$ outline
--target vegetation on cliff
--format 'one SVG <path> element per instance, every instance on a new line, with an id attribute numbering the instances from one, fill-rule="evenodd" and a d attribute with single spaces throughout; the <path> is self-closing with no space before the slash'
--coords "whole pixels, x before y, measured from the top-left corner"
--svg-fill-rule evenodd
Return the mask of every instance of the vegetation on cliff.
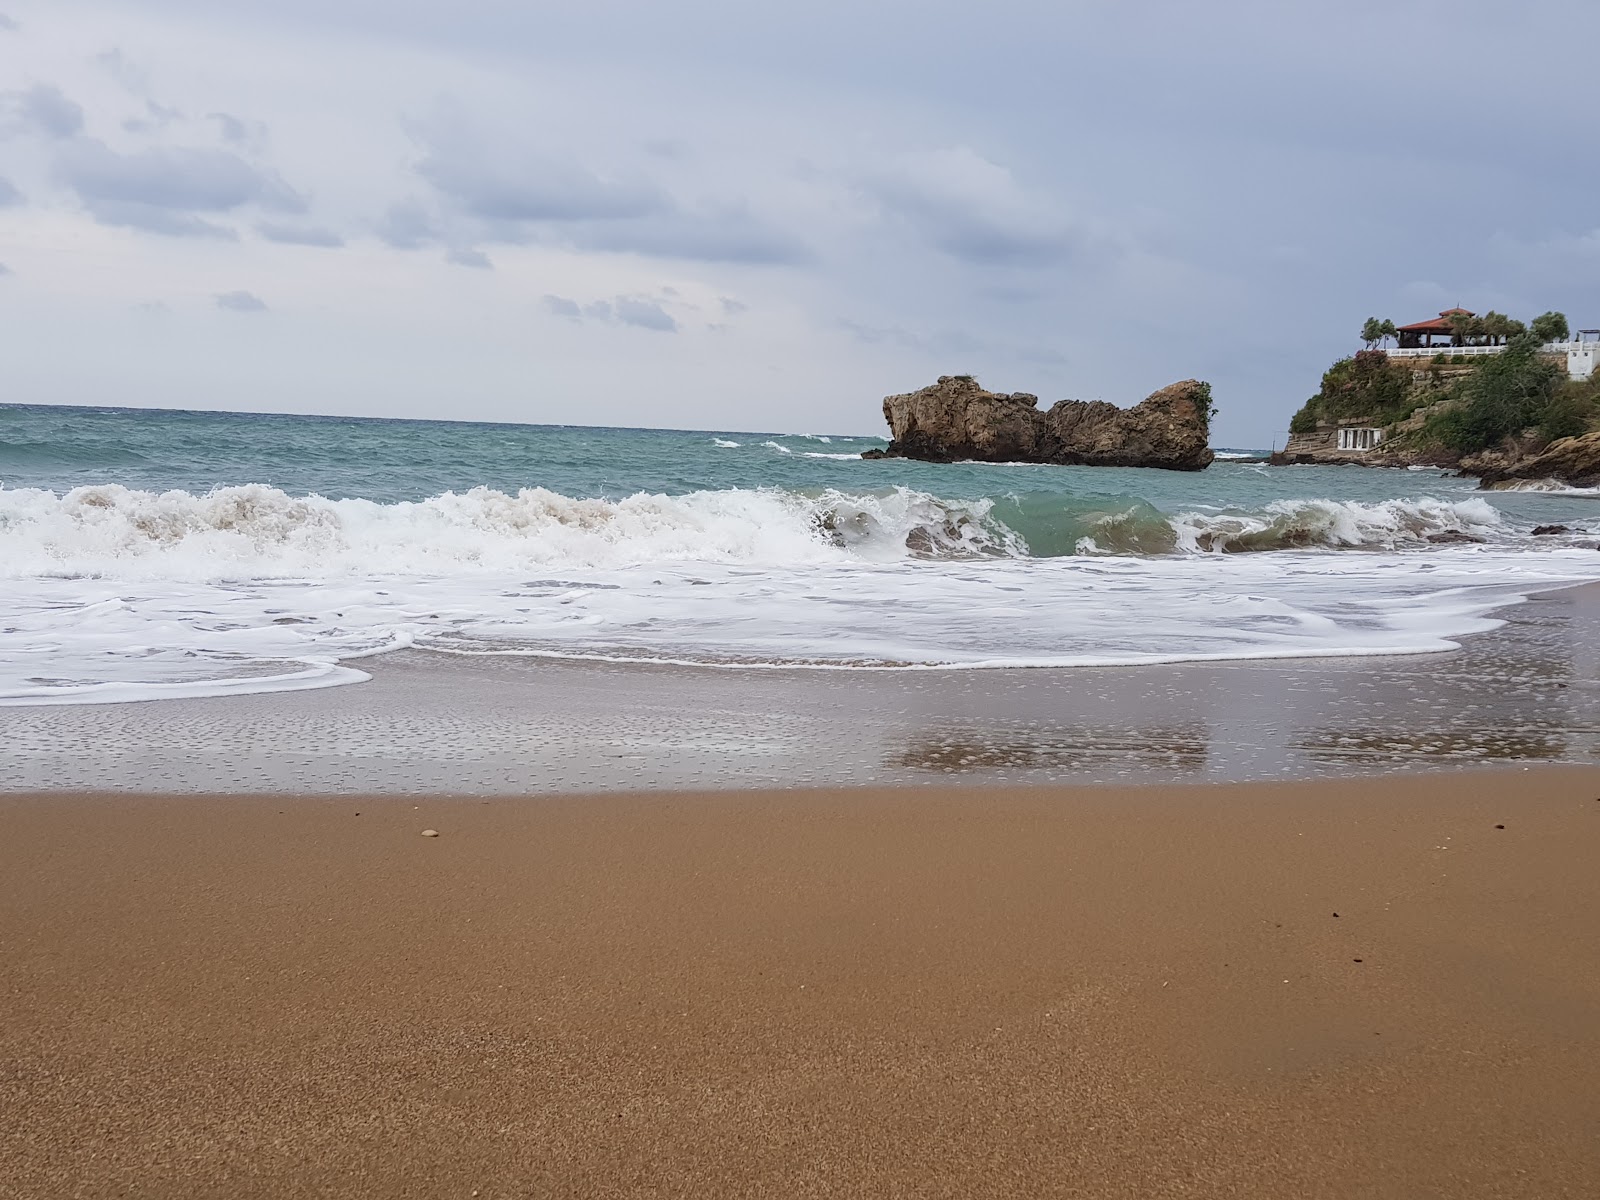
<path id="1" fill-rule="evenodd" d="M 1383 426 L 1405 419 L 1419 404 L 1413 392 L 1411 370 L 1393 361 L 1382 350 L 1364 350 L 1333 364 L 1323 375 L 1319 392 L 1308 400 L 1290 421 L 1290 433 L 1309 433 L 1322 424 L 1333 424 L 1345 419 L 1370 419 L 1371 424 Z"/>
<path id="2" fill-rule="evenodd" d="M 1600 376 L 1585 382 L 1570 382 L 1559 365 L 1539 352 L 1554 325 L 1548 321 L 1545 328 L 1513 334 L 1500 354 L 1469 358 L 1443 350 L 1431 360 L 1396 362 L 1382 350 L 1365 350 L 1333 364 L 1323 376 L 1321 388 L 1291 419 L 1290 433 L 1302 434 L 1347 420 L 1386 429 L 1395 426 L 1422 408 L 1432 409 L 1416 427 L 1395 431 L 1387 445 L 1391 452 L 1449 459 L 1522 443 L 1540 445 L 1600 427 Z"/>
<path id="3" fill-rule="evenodd" d="M 1461 455 L 1493 448 L 1532 429 L 1543 442 L 1584 432 L 1593 413 L 1592 397 L 1583 396 L 1584 387 L 1566 388 L 1563 370 L 1536 352 L 1543 341 L 1531 332 L 1513 338 L 1503 353 L 1484 358 L 1471 372 L 1459 378 L 1450 389 L 1453 404 L 1431 415 L 1414 437 L 1420 445 L 1437 445 Z"/>

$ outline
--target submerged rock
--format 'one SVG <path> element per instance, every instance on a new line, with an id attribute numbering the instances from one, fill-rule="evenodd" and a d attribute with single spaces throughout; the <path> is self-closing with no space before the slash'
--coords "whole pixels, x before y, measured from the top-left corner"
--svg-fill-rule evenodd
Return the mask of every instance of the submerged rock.
<path id="1" fill-rule="evenodd" d="M 1536 454 L 1510 461 L 1494 460 L 1487 455 L 1480 456 L 1469 464 L 1465 459 L 1462 464 L 1464 472 L 1481 476 L 1484 488 L 1491 488 L 1500 481 L 1552 479 L 1571 486 L 1587 487 L 1600 486 L 1600 430 L 1578 436 L 1556 440 Z"/>
<path id="2" fill-rule="evenodd" d="M 882 407 L 893 438 L 887 450 L 866 452 L 869 458 L 901 457 L 937 462 L 968 461 L 1155 467 L 1178 470 L 1202 470 L 1214 459 L 1209 447 L 1210 389 L 1203 381 L 1187 380 L 1164 388 L 1127 410 L 1103 401 L 1061 401 L 1041 413 L 1036 396 L 1025 393 L 1003 394 L 986 391 L 970 376 L 943 376 L 935 384 L 915 392 L 886 397 Z"/>

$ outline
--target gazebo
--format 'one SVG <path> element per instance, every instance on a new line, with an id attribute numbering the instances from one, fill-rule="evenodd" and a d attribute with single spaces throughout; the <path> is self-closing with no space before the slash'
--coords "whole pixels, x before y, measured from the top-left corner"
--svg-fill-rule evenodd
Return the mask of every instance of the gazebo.
<path id="1" fill-rule="evenodd" d="M 1398 347 L 1402 349 L 1414 349 L 1432 347 L 1436 336 L 1449 339 L 1439 344 L 1454 345 L 1459 344 L 1450 318 L 1457 317 L 1470 317 L 1475 314 L 1458 307 L 1441 312 L 1438 318 L 1397 327 Z"/>

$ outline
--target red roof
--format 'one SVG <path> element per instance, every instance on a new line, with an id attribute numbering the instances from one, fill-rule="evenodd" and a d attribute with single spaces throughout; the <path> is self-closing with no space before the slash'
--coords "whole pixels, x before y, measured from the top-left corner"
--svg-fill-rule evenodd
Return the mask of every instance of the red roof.
<path id="1" fill-rule="evenodd" d="M 1397 327 L 1399 331 L 1424 333 L 1429 332 L 1443 332 L 1448 333 L 1454 331 L 1449 318 L 1456 315 L 1469 317 L 1475 315 L 1468 310 L 1457 307 L 1442 311 L 1438 318 Z"/>

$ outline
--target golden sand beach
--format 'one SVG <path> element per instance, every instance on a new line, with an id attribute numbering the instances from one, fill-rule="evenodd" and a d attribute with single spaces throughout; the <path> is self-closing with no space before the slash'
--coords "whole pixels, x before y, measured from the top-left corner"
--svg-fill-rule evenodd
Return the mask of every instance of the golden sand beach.
<path id="1" fill-rule="evenodd" d="M 1600 1181 L 1600 768 L 1549 767 L 1325 782 L 1112 788 L 822 790 L 517 798 L 0 796 L 0 1112 L 0 1196 L 17 1197 L 1058 1195 L 1063 1196 L 1590 1197 Z"/>

